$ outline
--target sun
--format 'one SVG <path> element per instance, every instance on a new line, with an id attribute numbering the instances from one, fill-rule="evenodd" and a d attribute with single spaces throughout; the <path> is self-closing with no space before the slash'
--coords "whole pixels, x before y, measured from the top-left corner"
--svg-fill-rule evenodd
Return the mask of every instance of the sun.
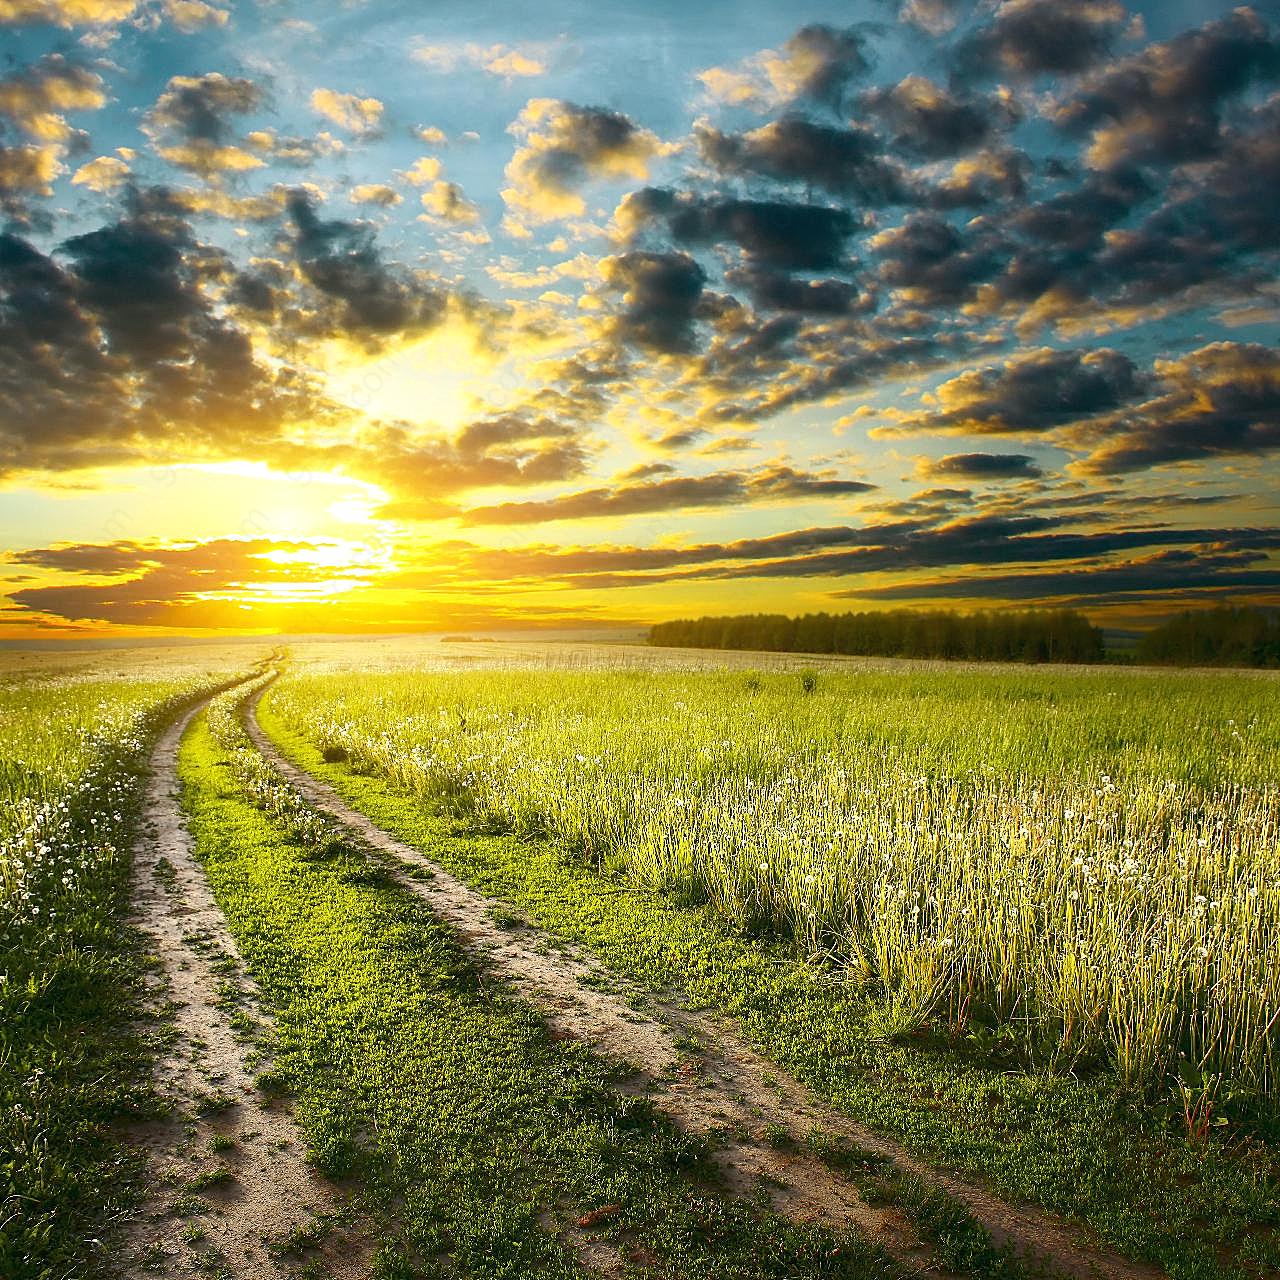
<path id="1" fill-rule="evenodd" d="M 454 432 L 476 416 L 493 390 L 493 374 L 499 358 L 465 325 L 455 324 L 440 327 L 424 338 L 372 357 L 347 345 L 331 345 L 324 362 L 327 391 L 332 398 L 375 420 L 400 421 Z"/>

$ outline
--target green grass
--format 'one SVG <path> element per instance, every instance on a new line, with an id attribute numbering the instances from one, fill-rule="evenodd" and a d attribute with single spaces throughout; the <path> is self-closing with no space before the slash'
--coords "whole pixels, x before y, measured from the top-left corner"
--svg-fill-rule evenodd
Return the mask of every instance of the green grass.
<path id="1" fill-rule="evenodd" d="M 131 1203 L 137 1169 L 116 1140 L 121 1122 L 152 1113 L 157 1105 L 148 1083 L 151 1047 L 139 1018 L 145 961 L 125 920 L 130 843 L 145 759 L 156 732 L 184 701 L 226 679 L 229 666 L 211 671 L 194 655 L 185 671 L 162 678 L 82 679 L 0 679 L 0 1115 L 0 1275 L 18 1280 L 69 1280 L 100 1264 L 96 1240 L 104 1224 Z"/>
<path id="2" fill-rule="evenodd" d="M 605 1206 L 620 1206 L 594 1227 L 652 1262 L 649 1274 L 686 1277 L 890 1277 L 896 1272 L 875 1249 L 819 1229 L 780 1221 L 755 1204 L 725 1200 L 711 1185 L 711 1169 L 702 1145 L 671 1130 L 649 1105 L 614 1090 L 611 1069 L 576 1044 L 553 1040 L 535 1014 L 478 973 L 451 933 L 412 894 L 370 870 L 359 854 L 332 848 L 320 859 L 294 837 L 298 825 L 258 806 L 285 804 L 274 788 L 256 785 L 252 802 L 236 759 L 239 744 L 224 717 L 220 725 L 225 744 L 215 740 L 204 717 L 193 726 L 181 749 L 184 800 L 209 880 L 252 973 L 277 1017 L 276 1070 L 288 1079 L 313 1163 L 332 1178 L 351 1179 L 390 1240 L 377 1266 L 383 1275 L 510 1277 L 578 1275 L 578 1269 L 545 1217 L 570 1222 Z"/>
<path id="3" fill-rule="evenodd" d="M 883 996 L 880 1032 L 887 1039 L 942 1025 L 993 1037 L 1024 1059 L 1061 1070 L 1105 1064 L 1130 1087 L 1187 1096 L 1191 1107 L 1219 1114 L 1228 1098 L 1268 1102 L 1280 1089 L 1280 817 L 1273 765 L 1280 747 L 1280 703 L 1273 683 L 1248 678 L 1099 676 L 973 672 L 879 676 L 824 673 L 811 690 L 793 676 L 607 673 L 289 677 L 272 697 L 292 724 L 312 726 L 318 746 L 401 783 L 435 807 L 495 830 L 559 839 L 601 866 L 686 902 L 709 902 L 731 923 L 789 938 L 809 954 L 830 955 L 847 976 Z"/>
<path id="4" fill-rule="evenodd" d="M 1257 1115 L 1190 1142 L 1175 1110 L 1118 1087 L 1106 1070 L 1083 1078 L 1019 1065 L 1018 1057 L 958 1027 L 954 1044 L 916 1036 L 903 1041 L 881 1034 L 884 1003 L 828 967 L 805 964 L 790 944 L 741 932 L 711 904 L 683 904 L 667 895 L 620 892 L 616 877 L 595 870 L 577 844 L 481 833 L 474 812 L 468 821 L 442 814 L 386 778 L 322 761 L 339 700 L 330 688 L 329 716 L 319 714 L 319 686 L 301 681 L 290 696 L 288 684 L 271 691 L 263 705 L 262 724 L 293 760 L 324 779 L 378 823 L 488 894 L 519 907 L 543 927 L 588 946 L 616 971 L 737 1019 L 744 1031 L 782 1065 L 842 1109 L 941 1164 L 986 1176 L 1000 1192 L 1073 1216 L 1119 1249 L 1162 1263 L 1178 1280 L 1221 1280 L 1280 1265 L 1275 1132 Z M 310 705 L 305 735 L 290 727 L 296 706 Z M 1196 689 L 1189 716 L 1205 712 L 1203 689 Z M 419 720 L 436 718 L 436 698 L 418 709 Z M 440 722 L 468 711 L 451 705 L 439 714 Z"/>

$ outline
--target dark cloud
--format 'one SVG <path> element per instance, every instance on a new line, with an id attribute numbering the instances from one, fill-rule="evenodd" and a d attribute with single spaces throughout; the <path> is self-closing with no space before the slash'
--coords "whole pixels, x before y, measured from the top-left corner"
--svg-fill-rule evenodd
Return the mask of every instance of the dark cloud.
<path id="1" fill-rule="evenodd" d="M 988 21 L 961 41 L 955 54 L 957 67 L 966 75 L 994 75 L 1033 76 L 1048 73 L 1077 73 L 1094 65 L 1107 54 L 1129 19 L 1124 6 L 1116 0 L 1002 0 Z"/>
<path id="2" fill-rule="evenodd" d="M 943 361 L 957 358 L 969 349 L 965 336 L 945 333 L 932 326 L 899 330 L 881 317 L 856 314 L 804 324 L 802 316 L 782 314 L 754 324 L 743 334 L 717 335 L 694 372 L 716 396 L 700 413 L 710 424 L 760 421 L 800 405 L 834 402 L 863 387 L 919 373 Z"/>
<path id="3" fill-rule="evenodd" d="M 839 109 L 848 86 L 870 70 L 870 59 L 866 44 L 866 31 L 857 27 L 839 29 L 823 24 L 810 24 L 800 29 L 787 41 L 782 51 L 780 78 L 788 82 L 793 94 Z"/>
<path id="4" fill-rule="evenodd" d="M 994 134 L 1017 119 L 1018 113 L 1011 98 L 976 98 L 945 89 L 922 75 L 910 75 L 891 87 L 876 88 L 863 93 L 858 100 L 860 109 L 880 119 L 893 134 L 893 145 L 898 149 L 928 160 L 953 157 L 975 149 L 989 141 Z"/>
<path id="5" fill-rule="evenodd" d="M 803 183 L 872 207 L 907 203 L 915 198 L 911 180 L 901 165 L 885 156 L 883 142 L 870 130 L 861 126 L 838 127 L 816 123 L 800 116 L 790 115 L 750 132 L 730 135 L 704 123 L 695 130 L 699 149 L 704 159 L 722 174 L 766 177 L 782 182 Z"/>
<path id="6" fill-rule="evenodd" d="M 1280 529 L 1177 530 L 1166 527 L 1084 534 L 1056 528 L 1064 519 L 980 515 L 953 520 L 936 512 L 969 496 L 965 490 L 933 490 L 936 499 L 921 516 L 866 526 L 815 527 L 728 542 L 654 546 L 486 547 L 457 540 L 428 547 L 427 560 L 443 566 L 449 582 L 554 583 L 575 588 L 634 588 L 674 581 L 834 577 L 967 567 L 975 572 L 921 581 L 918 577 L 884 586 L 858 586 L 832 593 L 836 597 L 985 596 L 987 583 L 1008 582 L 1009 592 L 991 591 L 990 598 L 1036 599 L 1035 580 L 1043 582 L 1051 599 L 1056 580 L 1079 587 L 1094 569 L 1115 570 L 1114 591 L 1143 588 L 1164 595 L 1176 587 L 1179 571 L 1191 582 L 1202 581 L 1201 573 L 1237 573 L 1239 584 L 1263 584 L 1260 575 L 1279 571 L 1251 568 L 1280 545 Z M 1136 560 L 1107 565 L 1100 559 L 1146 548 L 1157 550 Z M 412 571 L 395 585 L 420 585 L 425 573 Z M 1034 566 L 1039 560 L 1043 565 L 993 573 L 1000 566 Z"/>
<path id="7" fill-rule="evenodd" d="M 696 321 L 707 278 L 701 266 L 688 254 L 632 252 L 604 260 L 606 286 L 622 295 L 622 310 L 615 320 L 614 332 L 621 341 L 664 353 L 690 352 L 696 348 Z"/>
<path id="8" fill-rule="evenodd" d="M 1144 162 L 1175 164 L 1216 154 L 1222 142 L 1221 106 L 1259 80 L 1274 79 L 1280 72 L 1280 48 L 1263 19 L 1252 9 L 1239 8 L 1224 17 L 1106 67 L 1090 77 L 1056 114 L 1058 123 L 1069 130 L 1094 134 L 1088 160 L 1096 168 L 1114 168 Z"/>
<path id="9" fill-rule="evenodd" d="M 466 511 L 465 522 L 472 525 L 541 523 L 558 520 L 605 518 L 674 510 L 777 501 L 797 501 L 851 496 L 873 490 L 873 485 L 828 474 L 812 474 L 778 464 L 755 472 L 719 472 L 708 475 L 645 479 L 563 495 L 549 500 L 500 504 Z"/>
<path id="10" fill-rule="evenodd" d="M 1157 361 L 1156 374 L 1163 393 L 1132 410 L 1080 429 L 1075 439 L 1095 445 L 1077 469 L 1088 475 L 1116 475 L 1179 462 L 1198 462 L 1221 457 L 1257 457 L 1280 450 L 1280 350 L 1259 345 L 1221 342 L 1208 345 L 1181 358 Z"/>
<path id="11" fill-rule="evenodd" d="M 1263 531 L 1247 541 L 1252 549 L 1235 549 L 1231 544 L 1167 550 L 1113 564 L 1089 564 L 1065 570 L 1038 570 L 909 581 L 882 587 L 859 588 L 838 594 L 843 598 L 898 600 L 948 599 L 986 599 L 1043 602 L 1069 600 L 1072 604 L 1103 603 L 1118 595 L 1182 598 L 1187 591 L 1211 589 L 1252 593 L 1261 590 L 1280 590 L 1280 569 L 1253 567 L 1266 561 L 1278 542 L 1274 532 Z"/>
<path id="12" fill-rule="evenodd" d="M 1008 250 L 1005 238 L 996 225 L 982 218 L 975 219 L 962 231 L 933 213 L 910 214 L 901 225 L 876 235 L 870 243 L 878 258 L 878 276 L 884 284 L 900 292 L 912 305 L 922 307 L 953 306 L 973 297 L 979 284 L 997 274 L 1005 262 Z"/>
<path id="13" fill-rule="evenodd" d="M 627 575 L 686 566 L 803 555 L 857 540 L 860 532 L 845 526 L 812 528 L 729 542 L 657 547 L 599 546 L 562 549 L 541 546 L 493 549 L 466 544 L 459 563 L 477 575 L 503 580 L 518 577 L 572 581 L 576 575 L 591 574 Z"/>
<path id="14" fill-rule="evenodd" d="M 855 285 L 840 279 L 799 279 L 783 272 L 748 269 L 729 273 L 726 278 L 731 285 L 746 287 L 754 306 L 759 310 L 793 312 L 815 315 L 845 315 L 864 304 L 866 300 Z"/>
<path id="15" fill-rule="evenodd" d="M 672 567 L 654 572 L 610 572 L 580 575 L 575 584 L 598 587 L 633 587 L 669 581 L 846 577 L 948 567 L 967 567 L 982 571 L 983 579 L 991 566 L 1072 562 L 1145 547 L 1181 547 L 1214 541 L 1247 548 L 1280 546 L 1280 530 L 1176 529 L 1165 526 L 1082 533 L 1061 528 L 1078 517 L 1023 514 L 980 514 L 938 524 L 928 516 L 846 530 L 812 553 L 796 553 L 781 545 L 775 558 L 732 557 L 743 562 L 722 565 L 714 562 L 731 558 L 714 549 L 703 566 L 683 568 L 690 561 L 673 551 Z M 851 597 L 865 595 L 871 589 L 859 587 L 835 594 Z"/>
<path id="16" fill-rule="evenodd" d="M 209 178 L 228 172 L 236 172 L 261 167 L 262 160 L 233 141 L 232 117 L 250 114 L 263 105 L 265 95 L 260 85 L 249 79 L 215 72 L 196 77 L 175 75 L 144 119 L 144 127 L 155 144 L 158 155 L 176 166 Z"/>
<path id="17" fill-rule="evenodd" d="M 299 191 L 290 196 L 287 207 L 295 229 L 290 247 L 304 279 L 314 288 L 321 304 L 302 324 L 312 335 L 333 333 L 374 346 L 391 336 L 424 333 L 441 322 L 448 304 L 448 294 L 435 280 L 387 266 L 376 247 L 374 229 L 365 223 L 320 219 L 309 196 Z"/>
<path id="18" fill-rule="evenodd" d="M 122 463 L 153 450 L 199 456 L 274 435 L 288 422 L 303 419 L 324 422 L 329 414 L 306 380 L 291 368 L 270 369 L 256 359 L 249 339 L 216 311 L 209 289 L 231 274 L 224 254 L 196 240 L 188 224 L 176 218 L 128 218 L 66 241 L 62 248 L 66 265 L 14 235 L 0 237 L 0 470 Z"/>
<path id="19" fill-rule="evenodd" d="M 1153 189 L 1137 170 L 1126 169 L 1112 172 L 1087 174 L 1079 184 L 1037 202 L 1029 204 L 1014 214 L 1014 226 L 1035 243 L 1032 253 L 1042 255 L 1077 255 L 1077 261 L 1102 248 L 1104 233 L 1127 217 L 1154 194 Z M 1064 259 L 1059 256 L 1055 270 L 1061 271 Z"/>
<path id="20" fill-rule="evenodd" d="M 928 190 L 925 201 L 933 209 L 944 211 L 966 208 L 979 208 L 999 202 L 1015 203 L 1027 195 L 1027 179 L 1034 165 L 1026 153 L 1016 149 L 1000 148 L 982 151 L 959 162 Z"/>
<path id="21" fill-rule="evenodd" d="M 1054 350 L 1046 348 L 1015 357 L 1003 363 L 969 371 L 945 382 L 936 391 L 939 409 L 907 417 L 885 434 L 925 431 L 978 435 L 1041 433 L 1107 412 L 1138 398 L 1147 386 L 1144 378 L 1125 354 L 1106 348 L 1094 350 Z"/>
<path id="22" fill-rule="evenodd" d="M 922 459 L 919 466 L 920 473 L 928 477 L 979 480 L 991 480 L 1037 478 L 1044 473 L 1029 454 L 997 454 L 974 452 L 949 455 L 935 459 Z"/>
<path id="23" fill-rule="evenodd" d="M 1247 300 L 1263 294 L 1276 273 L 1275 251 L 1280 245 L 1280 225 L 1270 193 L 1280 181 L 1280 96 L 1234 111 L 1229 125 L 1215 127 L 1213 152 L 1169 177 L 1127 166 L 1088 171 L 1078 183 L 1069 169 L 1065 188 L 1011 213 L 1008 224 L 1015 242 L 1005 272 L 983 287 L 983 307 L 986 312 L 1015 314 L 1026 329 L 1048 322 L 1110 327 L 1231 299 Z"/>
<path id="24" fill-rule="evenodd" d="M 1135 225 L 1113 229 L 1097 250 L 1073 265 L 1054 285 L 1063 295 L 1059 311 L 1124 318 L 1145 312 L 1173 311 L 1212 301 L 1247 299 L 1263 293 L 1276 274 L 1274 252 L 1280 245 L 1280 223 L 1270 194 L 1280 177 L 1280 100 L 1275 97 L 1240 115 L 1234 128 L 1224 131 L 1215 156 L 1166 189 L 1161 203 Z"/>
<path id="25" fill-rule="evenodd" d="M 779 200 L 766 201 L 681 193 L 659 188 L 645 188 L 631 195 L 619 211 L 620 222 L 638 229 L 656 221 L 664 222 L 669 236 L 680 245 L 688 247 L 735 243 L 755 264 L 781 270 L 827 271 L 848 265 L 846 246 L 858 224 L 849 212 L 839 207 Z"/>
<path id="26" fill-rule="evenodd" d="M 962 511 L 974 505 L 974 494 L 970 488 L 932 487 L 916 493 L 909 498 L 880 504 L 876 509 L 879 514 L 903 518 L 919 518 L 928 523 L 933 523 L 956 516 Z"/>

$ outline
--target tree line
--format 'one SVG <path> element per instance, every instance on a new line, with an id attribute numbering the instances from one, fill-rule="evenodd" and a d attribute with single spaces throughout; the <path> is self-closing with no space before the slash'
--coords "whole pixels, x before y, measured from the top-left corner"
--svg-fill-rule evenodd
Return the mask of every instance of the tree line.
<path id="1" fill-rule="evenodd" d="M 648 642 L 655 646 L 759 650 L 848 655 L 1038 662 L 1098 662 L 1104 659 L 1103 633 L 1082 614 L 1069 610 L 961 613 L 950 611 L 893 610 L 889 611 L 839 614 L 815 613 L 799 617 L 765 614 L 704 618 L 664 622 L 651 627 Z"/>
<path id="2" fill-rule="evenodd" d="M 1180 613 L 1144 635 L 1137 645 L 1135 656 L 1139 662 L 1158 664 L 1266 667 L 1280 666 L 1280 612 L 1252 607 L 1223 605 L 1213 608 Z"/>

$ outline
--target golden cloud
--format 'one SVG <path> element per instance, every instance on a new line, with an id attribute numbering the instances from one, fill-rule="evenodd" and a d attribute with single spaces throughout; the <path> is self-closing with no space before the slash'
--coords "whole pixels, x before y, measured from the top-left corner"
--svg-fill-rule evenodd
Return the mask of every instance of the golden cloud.
<path id="1" fill-rule="evenodd" d="M 384 112 L 384 104 L 375 97 L 365 97 L 324 88 L 318 88 L 311 93 L 310 104 L 315 111 L 339 126 L 357 134 L 374 134 L 380 129 Z"/>

